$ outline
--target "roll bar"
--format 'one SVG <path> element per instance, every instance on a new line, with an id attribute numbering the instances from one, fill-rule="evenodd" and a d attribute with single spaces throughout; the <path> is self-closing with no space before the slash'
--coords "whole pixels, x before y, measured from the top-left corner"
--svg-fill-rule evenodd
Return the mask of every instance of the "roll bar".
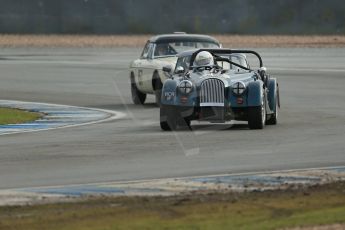
<path id="1" fill-rule="evenodd" d="M 263 67 L 263 62 L 261 56 L 256 52 L 251 50 L 247 50 L 231 49 L 200 49 L 196 51 L 192 54 L 190 61 L 190 66 L 193 66 L 194 60 L 197 54 L 203 51 L 207 51 L 211 53 L 220 54 L 233 54 L 237 53 L 248 54 L 252 54 L 256 56 L 259 59 L 260 67 Z"/>

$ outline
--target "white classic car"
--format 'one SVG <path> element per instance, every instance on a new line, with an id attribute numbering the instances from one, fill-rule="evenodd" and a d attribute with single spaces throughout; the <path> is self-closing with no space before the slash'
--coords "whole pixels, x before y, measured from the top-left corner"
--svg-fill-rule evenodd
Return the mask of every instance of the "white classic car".
<path id="1" fill-rule="evenodd" d="M 220 48 L 221 46 L 219 42 L 214 38 L 210 36 L 202 35 L 179 33 L 167 34 L 154 36 L 148 40 L 139 59 L 138 59 L 130 63 L 130 76 L 132 99 L 135 104 L 144 104 L 147 94 L 155 94 L 156 98 L 156 103 L 160 105 L 161 91 L 164 81 L 168 78 L 167 73 L 163 71 L 163 67 L 170 67 L 170 69 L 174 69 L 177 61 L 177 54 L 188 50 L 202 48 Z"/>

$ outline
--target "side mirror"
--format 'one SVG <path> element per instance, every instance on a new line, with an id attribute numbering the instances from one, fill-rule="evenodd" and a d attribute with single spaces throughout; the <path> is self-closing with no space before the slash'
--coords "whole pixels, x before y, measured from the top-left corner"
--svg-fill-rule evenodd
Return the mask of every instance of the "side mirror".
<path id="1" fill-rule="evenodd" d="M 162 71 L 170 74 L 172 70 L 171 66 L 164 66 L 162 70 L 164 70 Z"/>
<path id="2" fill-rule="evenodd" d="M 183 74 L 185 71 L 184 67 L 180 66 L 178 66 L 176 70 L 176 73 L 179 74 Z"/>

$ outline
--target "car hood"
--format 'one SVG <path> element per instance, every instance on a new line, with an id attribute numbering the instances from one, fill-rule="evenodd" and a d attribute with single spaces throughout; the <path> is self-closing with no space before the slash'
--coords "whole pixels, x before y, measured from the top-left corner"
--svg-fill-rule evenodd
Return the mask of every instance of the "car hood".
<path id="1" fill-rule="evenodd" d="M 197 73 L 192 73 L 190 74 L 190 78 L 188 80 L 192 81 L 194 84 L 199 85 L 205 80 L 211 78 L 216 78 L 222 80 L 224 83 L 225 87 L 227 87 L 231 85 L 236 82 L 240 81 L 246 84 L 253 80 L 253 76 L 256 74 L 253 72 L 244 72 L 234 73 L 236 72 L 230 73 L 225 73 L 223 74 L 219 73 L 215 73 L 217 74 L 211 73 L 199 72 Z"/>
<path id="2" fill-rule="evenodd" d="M 173 69 L 175 66 L 177 61 L 177 57 L 175 56 L 171 57 L 165 57 L 155 58 L 154 61 L 155 61 L 157 66 L 161 68 L 163 68 L 163 67 L 168 65 L 172 67 Z"/>

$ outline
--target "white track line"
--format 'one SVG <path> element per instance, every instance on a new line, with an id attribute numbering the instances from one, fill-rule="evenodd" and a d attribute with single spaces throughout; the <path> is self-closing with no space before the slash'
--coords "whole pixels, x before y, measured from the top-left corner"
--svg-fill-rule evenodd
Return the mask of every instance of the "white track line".
<path id="1" fill-rule="evenodd" d="M 84 123 L 67 125 L 63 125 L 58 127 L 46 128 L 35 130 L 28 130 L 18 131 L 7 133 L 1 133 L 0 136 L 7 135 L 22 133 L 40 132 L 41 131 L 53 130 L 65 128 L 77 127 L 91 125 L 99 123 L 106 122 L 122 118 L 126 116 L 126 114 L 121 112 L 109 110 L 95 108 L 83 107 L 66 105 L 47 103 L 33 102 L 29 102 L 10 100 L 0 100 L 0 104 L 1 106 L 1 102 L 8 102 L 22 104 L 27 104 L 53 106 L 68 108 L 72 108 L 85 110 L 102 112 L 110 115 L 107 118 L 94 121 L 92 121 Z"/>

